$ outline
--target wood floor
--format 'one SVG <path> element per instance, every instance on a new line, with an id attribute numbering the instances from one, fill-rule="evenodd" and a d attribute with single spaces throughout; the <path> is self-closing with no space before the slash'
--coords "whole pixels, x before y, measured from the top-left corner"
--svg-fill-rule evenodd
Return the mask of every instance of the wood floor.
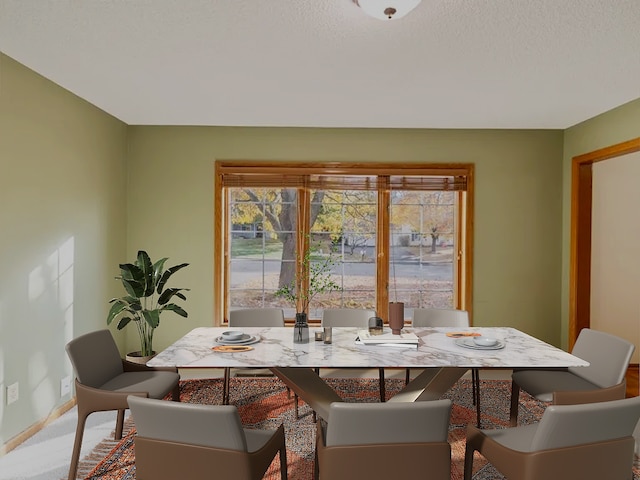
<path id="1" fill-rule="evenodd" d="M 627 397 L 632 397 L 640 395 L 639 378 L 639 367 L 636 363 L 636 365 L 630 365 L 630 366 L 627 372 L 626 379 L 627 393 Z"/>

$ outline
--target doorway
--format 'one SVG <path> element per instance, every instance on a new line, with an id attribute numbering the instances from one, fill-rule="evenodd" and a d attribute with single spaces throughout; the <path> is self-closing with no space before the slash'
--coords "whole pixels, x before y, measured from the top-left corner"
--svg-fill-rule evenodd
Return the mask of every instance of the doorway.
<path id="1" fill-rule="evenodd" d="M 579 333 L 582 328 L 589 328 L 591 324 L 592 227 L 593 189 L 593 165 L 598 162 L 609 160 L 636 152 L 640 152 L 640 137 L 632 140 L 574 157 L 572 163 L 571 232 L 570 265 L 570 300 L 569 323 L 569 345 L 571 349 Z"/>

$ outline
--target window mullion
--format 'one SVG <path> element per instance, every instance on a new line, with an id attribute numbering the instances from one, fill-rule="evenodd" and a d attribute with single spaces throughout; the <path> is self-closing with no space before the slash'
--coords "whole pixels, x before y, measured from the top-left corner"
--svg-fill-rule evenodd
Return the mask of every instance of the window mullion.
<path id="1" fill-rule="evenodd" d="M 378 191 L 377 219 L 376 260 L 376 270 L 377 274 L 376 283 L 376 310 L 378 315 L 384 320 L 388 320 L 389 291 L 390 284 L 389 267 L 389 242 L 390 228 L 389 224 L 390 214 L 390 192 L 384 188 Z"/>
<path id="2" fill-rule="evenodd" d="M 303 260 L 304 254 L 310 247 L 310 223 L 311 201 L 311 193 L 309 189 L 305 188 L 299 188 L 297 198 L 298 205 L 297 220 L 298 232 L 297 230 L 296 253 L 296 278 L 301 279 L 296 287 L 302 290 L 302 294 L 298 296 L 296 308 L 296 312 L 302 312 L 303 303 L 309 289 L 309 265 L 305 266 Z M 306 271 L 302 270 L 306 267 Z"/>

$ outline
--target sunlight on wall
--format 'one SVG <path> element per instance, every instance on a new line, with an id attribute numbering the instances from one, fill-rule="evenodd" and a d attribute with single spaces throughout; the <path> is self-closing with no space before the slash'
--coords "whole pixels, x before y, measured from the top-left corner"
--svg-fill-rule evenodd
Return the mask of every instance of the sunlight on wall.
<path id="1" fill-rule="evenodd" d="M 47 416 L 61 397 L 60 380 L 71 373 L 70 363 L 61 371 L 52 371 L 52 365 L 60 365 L 58 355 L 62 355 L 66 358 L 63 348 L 66 343 L 73 338 L 74 269 L 75 239 L 71 237 L 48 256 L 42 264 L 33 268 L 28 277 L 28 301 L 35 306 L 41 323 L 46 324 L 45 330 L 50 332 L 55 338 L 50 346 L 30 352 L 27 362 L 27 381 L 31 398 L 30 402 L 34 413 L 40 418 Z"/>
<path id="2" fill-rule="evenodd" d="M 28 301 L 33 302 L 39 298 L 44 294 L 45 290 L 44 268 L 42 266 L 38 266 L 31 271 L 29 275 L 28 282 Z"/>
<path id="3" fill-rule="evenodd" d="M 74 237 L 70 237 L 58 250 L 59 261 L 58 262 L 60 275 L 59 290 L 59 303 L 60 307 L 64 313 L 64 338 L 65 344 L 73 338 L 73 316 L 74 294 L 74 262 L 75 248 Z"/>

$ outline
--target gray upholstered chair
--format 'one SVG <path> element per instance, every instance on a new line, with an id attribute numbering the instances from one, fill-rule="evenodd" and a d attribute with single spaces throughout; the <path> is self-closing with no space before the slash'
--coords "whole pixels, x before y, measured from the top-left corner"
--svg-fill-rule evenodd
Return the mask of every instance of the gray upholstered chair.
<path id="1" fill-rule="evenodd" d="M 316 477 L 331 480 L 350 480 L 356 477 L 370 480 L 407 479 L 428 478 L 432 480 L 449 480 L 451 473 L 451 449 L 447 440 L 451 406 L 451 400 L 446 399 L 424 402 L 406 403 L 331 403 L 328 425 L 318 419 L 316 438 Z"/>
<path id="2" fill-rule="evenodd" d="M 229 328 L 239 329 L 245 327 L 284 327 L 285 323 L 283 310 L 279 308 L 248 308 L 248 309 L 229 310 Z M 224 371 L 223 396 L 223 404 L 229 404 L 229 385 L 231 373 L 231 367 L 226 367 Z M 267 375 L 271 375 L 268 369 L 250 368 L 238 369 L 244 376 Z M 296 400 L 296 418 L 298 416 Z"/>
<path id="3" fill-rule="evenodd" d="M 520 388 L 541 401 L 561 404 L 582 403 L 625 398 L 625 377 L 629 362 L 635 348 L 630 342 L 610 334 L 590 329 L 582 329 L 572 350 L 572 354 L 590 363 L 589 367 L 571 367 L 567 369 L 551 370 L 525 369 L 514 371 L 512 375 L 512 389 L 510 413 L 511 426 L 517 426 Z"/>
<path id="4" fill-rule="evenodd" d="M 477 451 L 507 478 L 522 480 L 628 480 L 632 478 L 632 468 L 634 460 L 634 440 L 632 433 L 640 417 L 640 397 L 626 399 L 577 405 L 552 405 L 546 409 L 539 423 L 524 426 L 492 430 L 481 430 L 471 425 L 467 425 L 467 436 L 464 480 L 471 480 L 472 475 L 474 451 Z"/>
<path id="5" fill-rule="evenodd" d="M 135 446 L 136 479 L 141 480 L 172 480 L 180 478 L 199 480 L 216 478 L 240 480 L 255 480 L 262 479 L 273 459 L 279 453 L 282 480 L 287 480 L 287 466 L 284 428 L 281 424 L 277 430 L 244 429 L 236 407 L 227 405 L 208 405 L 166 402 L 131 396 L 129 402 L 136 429 Z"/>
<path id="6" fill-rule="evenodd" d="M 415 308 L 413 314 L 412 327 L 445 327 L 468 328 L 470 324 L 468 312 L 466 310 L 450 309 L 424 308 Z M 473 403 L 476 407 L 477 425 L 480 426 L 480 380 L 478 368 L 471 368 L 472 378 L 472 393 Z M 405 383 L 408 384 L 410 379 L 410 369 L 407 369 Z"/>
<path id="7" fill-rule="evenodd" d="M 70 341 L 65 347 L 76 374 L 75 384 L 78 419 L 68 478 L 72 480 L 76 478 L 77 469 L 86 420 L 92 412 L 118 410 L 115 433 L 115 440 L 121 440 L 125 411 L 128 407 L 127 395 L 136 395 L 161 399 L 171 392 L 174 401 L 180 401 L 179 376 L 176 369 L 154 369 L 122 360 L 110 331 L 105 329 L 85 334 Z"/>
<path id="8" fill-rule="evenodd" d="M 425 308 L 416 308 L 413 313 L 412 326 L 417 327 L 451 327 L 468 328 L 470 323 L 467 310 L 447 309 Z"/>
<path id="9" fill-rule="evenodd" d="M 335 309 L 327 309 L 323 310 L 322 323 L 322 327 L 351 327 L 363 329 L 368 329 L 368 322 L 370 318 L 376 316 L 375 310 L 347 308 L 337 308 Z M 385 379 L 384 368 L 379 368 L 379 381 L 380 401 L 384 402 L 386 397 L 385 386 Z M 319 369 L 315 370 L 319 373 Z"/>

